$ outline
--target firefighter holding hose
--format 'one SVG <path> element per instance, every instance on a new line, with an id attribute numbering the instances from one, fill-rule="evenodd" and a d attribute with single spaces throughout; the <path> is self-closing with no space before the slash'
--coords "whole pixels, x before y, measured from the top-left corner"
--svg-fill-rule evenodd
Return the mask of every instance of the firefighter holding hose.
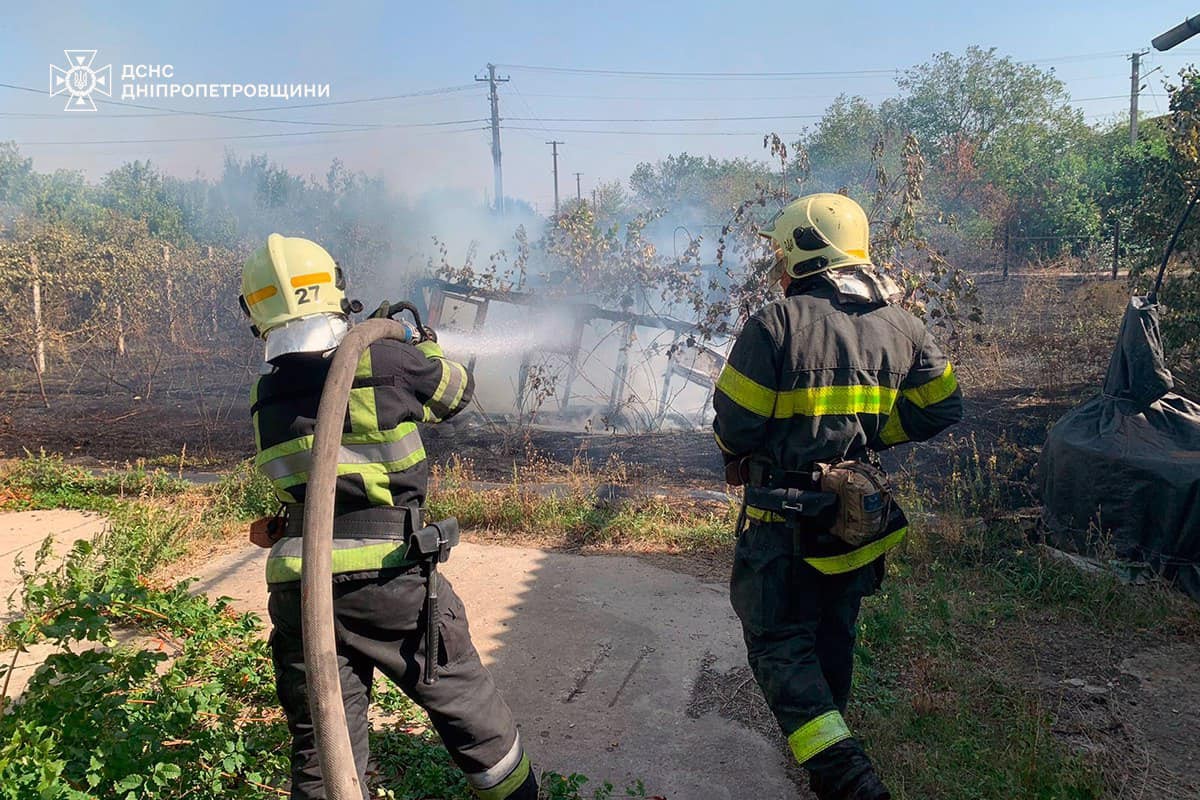
<path id="1" fill-rule="evenodd" d="M 954 372 L 921 320 L 896 305 L 902 294 L 893 281 L 870 265 L 868 220 L 861 207 L 847 196 L 821 193 L 802 197 L 783 208 L 761 234 L 773 242 L 783 299 L 768 304 L 747 321 L 718 380 L 714 399 L 716 440 L 725 458 L 727 482 L 745 487 L 731 582 L 731 603 L 742 624 L 750 666 L 798 762 L 808 771 L 812 788 L 820 800 L 887 800 L 891 796 L 844 719 L 850 693 L 856 625 L 861 599 L 879 589 L 884 573 L 884 554 L 904 540 L 907 523 L 872 453 L 901 443 L 928 439 L 962 418 L 962 397 Z"/>
<path id="2" fill-rule="evenodd" d="M 422 515 L 429 471 L 417 424 L 442 422 L 465 408 L 473 396 L 473 379 L 464 366 L 445 358 L 431 331 L 414 331 L 413 343 L 384 339 L 371 344 L 359 359 L 343 429 L 337 473 L 331 564 L 334 584 L 334 620 L 341 691 L 360 785 L 365 795 L 369 729 L 367 711 L 375 669 L 385 674 L 422 707 L 476 794 L 485 800 L 535 800 L 538 786 L 512 715 L 471 642 L 464 606 L 445 577 L 437 583 L 436 602 L 426 602 L 432 563 L 416 543 L 427 527 Z M 251 533 L 257 543 L 271 547 L 265 570 L 270 592 L 271 644 L 278 693 L 292 736 L 292 799 L 325 798 L 306 683 L 301 622 L 301 536 L 317 409 L 333 354 L 350 327 L 349 314 L 362 306 L 346 299 L 344 276 L 329 254 L 313 241 L 274 234 L 244 264 L 240 301 L 256 336 L 265 340 L 266 371 L 254 384 L 251 400 L 257 467 L 268 476 L 288 515 Z"/>

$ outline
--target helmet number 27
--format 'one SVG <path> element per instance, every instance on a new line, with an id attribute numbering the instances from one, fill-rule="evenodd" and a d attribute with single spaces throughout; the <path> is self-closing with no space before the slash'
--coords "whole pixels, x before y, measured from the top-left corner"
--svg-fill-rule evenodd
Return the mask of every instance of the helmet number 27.
<path id="1" fill-rule="evenodd" d="M 297 288 L 295 292 L 298 304 L 303 304 L 317 301 L 320 287 L 318 284 L 313 286 Z"/>

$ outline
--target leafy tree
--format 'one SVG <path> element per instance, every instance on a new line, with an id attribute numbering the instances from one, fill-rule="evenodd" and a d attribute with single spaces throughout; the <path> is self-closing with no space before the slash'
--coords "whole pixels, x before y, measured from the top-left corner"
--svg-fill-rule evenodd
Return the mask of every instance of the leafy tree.
<path id="1" fill-rule="evenodd" d="M 952 150 L 958 142 L 969 142 L 980 152 L 987 151 L 999 133 L 1029 125 L 1049 127 L 1072 124 L 1080 113 L 1069 106 L 1069 95 L 1063 82 L 1051 73 L 997 54 L 996 49 L 971 46 L 962 56 L 946 52 L 935 54 L 930 61 L 904 71 L 896 81 L 904 95 L 897 108 L 897 116 L 911 130 L 929 153 L 934 154 Z"/>
<path id="2" fill-rule="evenodd" d="M 876 107 L 860 96 L 848 96 L 843 94 L 836 98 L 813 129 L 803 134 L 794 149 L 797 154 L 806 154 L 811 170 L 811 179 L 813 186 L 832 191 L 845 187 L 861 187 L 871 180 L 874 170 L 872 155 L 881 137 L 895 133 L 895 127 L 889 124 L 890 108 Z M 793 168 L 801 168 L 800 163 L 794 163 Z"/>
<path id="3" fill-rule="evenodd" d="M 32 165 L 32 159 L 23 157 L 14 142 L 0 142 L 0 207 L 12 207 L 21 205 L 32 194 L 31 187 L 36 178 Z"/>
<path id="4" fill-rule="evenodd" d="M 702 222 L 719 224 L 726 219 L 741 200 L 754 192 L 756 185 L 770 180 L 768 165 L 742 158 L 718 160 L 712 157 L 695 156 L 684 152 L 653 164 L 646 162 L 638 164 L 629 180 L 634 197 L 644 210 L 667 209 L 677 214 L 689 211 Z"/>
<path id="5" fill-rule="evenodd" d="M 148 161 L 134 160 L 106 174 L 101 184 L 100 201 L 103 206 L 129 218 L 144 221 L 150 234 L 181 245 L 189 238 L 185 231 L 180 210 L 170 197 L 162 174 Z"/>

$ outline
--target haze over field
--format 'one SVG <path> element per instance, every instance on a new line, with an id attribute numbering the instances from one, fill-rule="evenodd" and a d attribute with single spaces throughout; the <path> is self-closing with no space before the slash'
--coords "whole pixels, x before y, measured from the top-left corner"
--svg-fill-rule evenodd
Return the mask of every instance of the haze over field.
<path id="1" fill-rule="evenodd" d="M 1163 27 L 1195 12 L 1187 2 L 958 4 L 949 2 L 889 3 L 870 1 L 847 9 L 834 5 L 776 7 L 726 3 L 656 4 L 616 2 L 597 15 L 586 4 L 528 3 L 397 4 L 352 2 L 339 4 L 336 14 L 322 8 L 222 2 L 205 4 L 61 3 L 52 14 L 36 4 L 6 7 L 0 49 L 0 92 L 4 100 L 0 140 L 16 140 L 41 170 L 82 169 L 94 180 L 128 159 L 149 158 L 175 176 L 218 176 L 225 151 L 265 153 L 295 173 L 322 175 L 336 156 L 351 170 L 383 175 L 394 190 L 411 198 L 434 190 L 459 189 L 482 202 L 492 186 L 487 85 L 475 81 L 492 61 L 510 81 L 500 86 L 506 194 L 527 200 L 543 215 L 554 209 L 549 140 L 560 140 L 560 195 L 574 198 L 576 171 L 584 197 L 605 181 L 624 180 L 638 163 L 687 150 L 725 158 L 762 158 L 761 134 L 772 129 L 789 141 L 814 124 L 832 100 L 843 93 L 878 102 L 897 95 L 896 75 L 938 53 L 982 45 L 1055 72 L 1089 122 L 1113 119 L 1128 113 L 1129 57 Z M 328 83 L 334 103 L 385 97 L 396 99 L 286 110 L 276 108 L 305 100 L 249 99 L 139 100 L 141 104 L 199 113 L 263 109 L 237 118 L 167 114 L 119 105 L 119 91 L 93 115 L 63 114 L 61 99 L 46 96 L 47 64 L 62 64 L 66 48 L 97 49 L 96 65 L 113 64 L 118 84 L 122 65 L 172 65 L 177 82 Z M 1187 44 L 1171 52 L 1145 56 L 1143 109 L 1153 115 L 1167 110 L 1161 82 L 1189 61 L 1197 48 Z"/>

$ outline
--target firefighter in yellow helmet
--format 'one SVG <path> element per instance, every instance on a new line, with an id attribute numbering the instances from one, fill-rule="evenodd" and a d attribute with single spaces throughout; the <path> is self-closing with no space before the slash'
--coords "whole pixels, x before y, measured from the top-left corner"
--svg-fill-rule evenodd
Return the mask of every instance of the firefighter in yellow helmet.
<path id="1" fill-rule="evenodd" d="M 445 577 L 439 579 L 440 645 L 438 654 L 425 653 L 425 587 L 419 559 L 409 551 L 408 535 L 421 526 L 428 471 L 417 423 L 439 423 L 462 410 L 472 399 L 474 380 L 464 366 L 448 359 L 429 333 L 417 344 L 384 339 L 371 345 L 360 360 L 343 432 L 333 531 L 334 612 L 343 701 L 362 787 L 369 754 L 367 710 L 375 670 L 383 672 L 425 709 L 443 741 L 477 795 L 485 800 L 535 800 L 538 788 L 513 717 L 471 643 L 464 606 Z M 269 371 L 257 380 L 252 390 L 251 411 L 257 448 L 256 466 L 270 478 L 277 496 L 288 507 L 287 525 L 273 534 L 265 573 L 270 592 L 271 643 L 278 693 L 292 736 L 292 799 L 325 798 L 306 691 L 300 614 L 301 532 L 317 407 L 332 355 L 350 327 L 349 313 L 361 310 L 361 304 L 346 299 L 344 275 L 327 252 L 313 241 L 274 234 L 244 264 L 240 300 L 257 336 L 263 338 Z M 420 679 L 428 658 L 436 659 L 437 680 L 431 684 Z"/>
<path id="2" fill-rule="evenodd" d="M 742 624 L 750 666 L 799 763 L 809 772 L 811 785 L 820 800 L 887 800 L 889 793 L 844 718 L 850 693 L 856 623 L 862 598 L 877 591 L 884 574 L 884 554 L 903 540 L 907 524 L 873 453 L 901 443 L 927 439 L 962 418 L 962 396 L 952 368 L 921 321 L 895 304 L 902 294 L 894 282 L 870 263 L 868 219 L 860 206 L 847 196 L 823 193 L 801 197 L 783 208 L 761 233 L 775 245 L 775 272 L 785 295 L 750 317 L 736 341 L 716 386 L 714 431 L 725 460 L 727 482 L 745 487 L 731 582 L 731 602 Z"/>

